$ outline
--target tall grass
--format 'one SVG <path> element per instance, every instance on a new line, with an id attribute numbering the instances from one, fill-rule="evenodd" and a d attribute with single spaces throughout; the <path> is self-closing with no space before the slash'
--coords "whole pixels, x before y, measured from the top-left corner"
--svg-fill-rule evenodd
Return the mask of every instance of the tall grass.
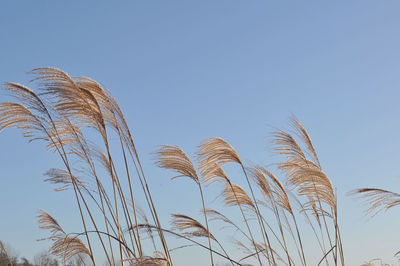
<path id="1" fill-rule="evenodd" d="M 154 202 L 132 135 L 121 110 L 113 96 L 95 81 L 85 77 L 72 77 L 57 68 L 40 68 L 32 71 L 37 90 L 15 83 L 6 83 L 4 89 L 14 97 L 15 101 L 0 103 L 0 130 L 16 127 L 22 130 L 26 138 L 46 141 L 47 148 L 60 156 L 65 168 L 48 170 L 46 181 L 55 184 L 57 191 L 72 190 L 82 225 L 82 232 L 67 233 L 51 215 L 44 211 L 39 214 L 40 228 L 50 231 L 51 252 L 65 262 L 73 258 L 88 256 L 94 266 L 99 264 L 97 254 L 104 254 L 108 265 L 173 265 L 172 252 L 177 249 L 195 246 L 208 252 L 211 266 L 223 261 L 232 265 L 244 265 L 250 263 L 261 265 L 310 265 L 310 252 L 320 250 L 319 264 L 344 265 L 344 255 L 338 220 L 338 209 L 335 189 L 330 179 L 323 170 L 309 134 L 298 120 L 292 119 L 293 133 L 281 130 L 275 131 L 273 145 L 281 161 L 274 172 L 261 165 L 246 165 L 235 149 L 222 138 L 210 138 L 200 143 L 196 155 L 197 166 L 182 149 L 176 146 L 165 145 L 158 150 L 156 164 L 160 167 L 174 171 L 181 177 L 186 177 L 193 181 L 199 192 L 199 206 L 202 210 L 202 220 L 198 220 L 191 214 L 172 214 L 172 230 L 161 225 L 157 209 L 165 206 Z M 204 188 L 217 183 L 223 184 L 222 195 L 225 205 L 219 210 L 207 208 L 207 200 L 210 196 Z M 216 220 L 240 233 L 240 237 L 233 241 L 218 239 L 221 232 L 212 225 Z M 237 183 L 226 172 L 228 163 L 240 167 L 244 188 Z M 306 225 L 313 231 L 317 246 L 307 243 L 303 235 Z M 173 249 L 166 243 L 170 236 L 177 237 L 183 245 Z M 238 211 L 240 219 L 231 219 L 225 211 L 229 205 Z M 144 198 L 147 208 L 141 209 L 137 203 L 138 196 Z M 238 246 L 236 251 L 224 246 L 233 242 Z M 283 176 L 286 182 L 281 181 L 277 173 Z M 306 219 L 307 224 L 297 222 Z M 110 141 L 111 136 L 119 141 Z M 247 255 L 237 251 L 244 250 Z"/>

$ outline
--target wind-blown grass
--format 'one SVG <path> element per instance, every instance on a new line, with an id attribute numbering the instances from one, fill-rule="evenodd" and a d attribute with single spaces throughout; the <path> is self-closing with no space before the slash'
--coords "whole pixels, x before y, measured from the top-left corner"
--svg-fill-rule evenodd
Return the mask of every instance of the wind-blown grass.
<path id="1" fill-rule="evenodd" d="M 308 251 L 316 247 L 307 243 L 302 235 L 303 230 L 297 222 L 300 217 L 305 217 L 320 248 L 320 263 L 339 265 L 345 265 L 342 242 L 338 221 L 338 210 L 336 194 L 332 181 L 322 169 L 317 153 L 307 131 L 297 119 L 292 119 L 294 134 L 281 130 L 275 131 L 273 144 L 278 155 L 282 160 L 274 173 L 262 165 L 246 165 L 235 148 L 222 138 L 210 138 L 200 143 L 194 161 L 178 146 L 164 145 L 156 153 L 156 166 L 179 173 L 175 178 L 186 177 L 193 181 L 198 189 L 203 219 L 197 219 L 190 214 L 172 214 L 173 229 L 163 228 L 156 209 L 164 206 L 155 204 L 130 130 L 123 114 L 115 99 L 95 81 L 85 77 L 72 77 L 58 68 L 40 68 L 32 71 L 37 89 L 33 90 L 18 83 L 6 83 L 4 89 L 14 96 L 15 101 L 0 103 L 0 130 L 15 127 L 21 129 L 26 138 L 45 141 L 47 148 L 60 156 L 64 169 L 49 169 L 46 181 L 56 185 L 56 191 L 72 190 L 82 225 L 82 232 L 66 233 L 54 217 L 42 210 L 39 215 L 40 228 L 49 231 L 50 235 L 47 239 L 52 242 L 50 251 L 65 262 L 75 257 L 88 256 L 94 266 L 99 264 L 96 254 L 103 253 L 109 265 L 174 265 L 172 251 L 194 245 L 209 252 L 211 266 L 216 264 L 216 259 L 234 265 L 253 263 L 260 265 L 309 265 Z M 237 250 L 226 249 L 224 240 L 217 239 L 216 228 L 211 225 L 216 220 L 240 233 L 240 238 L 230 242 L 237 243 Z M 222 210 L 207 209 L 206 203 L 209 196 L 205 187 L 223 184 L 222 194 L 223 200 Z M 240 166 L 244 187 L 233 181 L 224 168 L 229 164 Z M 374 209 L 384 204 L 389 207 L 398 203 L 370 190 L 369 194 L 378 203 Z M 230 219 L 223 211 L 229 206 L 238 210 L 240 219 Z M 178 247 L 171 247 L 166 243 L 170 236 L 178 237 L 183 245 Z M 140 209 L 136 200 L 138 196 L 145 198 L 146 208 Z M 118 147 L 112 148 L 111 134 L 118 137 Z M 122 160 L 116 160 L 116 150 L 120 150 Z M 277 173 L 287 180 L 285 184 Z M 244 250 L 246 254 L 237 251 Z"/>

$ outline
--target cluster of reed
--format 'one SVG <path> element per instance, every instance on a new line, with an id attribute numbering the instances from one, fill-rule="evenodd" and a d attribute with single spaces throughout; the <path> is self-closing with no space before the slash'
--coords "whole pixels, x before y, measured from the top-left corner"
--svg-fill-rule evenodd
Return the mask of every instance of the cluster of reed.
<path id="1" fill-rule="evenodd" d="M 278 169 L 286 175 L 289 189 L 280 181 L 274 173 L 264 167 L 256 165 L 250 167 L 246 166 L 234 148 L 222 138 L 211 138 L 204 141 L 199 145 L 197 155 L 198 171 L 187 155 L 178 146 L 163 146 L 158 152 L 158 159 L 157 164 L 161 167 L 175 171 L 181 176 L 187 177 L 194 181 L 199 190 L 199 194 L 201 199 L 204 224 L 187 215 L 173 214 L 173 223 L 177 229 L 191 237 L 208 237 L 208 248 L 210 252 L 210 263 L 214 265 L 214 252 L 218 247 L 221 251 L 220 256 L 228 260 L 232 265 L 245 263 L 247 259 L 255 258 L 256 263 L 260 265 L 296 264 L 307 265 L 309 260 L 297 221 L 299 215 L 304 216 L 309 225 L 312 229 L 321 251 L 320 263 L 344 264 L 344 257 L 338 222 L 337 200 L 334 188 L 331 181 L 321 168 L 319 160 L 309 135 L 299 120 L 293 119 L 294 135 L 281 130 L 274 133 L 274 145 L 277 152 L 285 157 L 284 161 L 278 164 Z M 240 232 L 243 240 L 236 240 L 237 245 L 247 251 L 248 255 L 238 259 L 232 259 L 212 232 L 209 225 L 209 220 L 217 220 L 227 224 Z M 238 224 L 219 211 L 206 208 L 202 186 L 221 182 L 224 188 L 222 194 L 226 206 L 235 206 L 240 213 L 242 223 Z M 242 177 L 245 181 L 247 188 L 234 183 L 222 167 L 230 163 L 238 165 L 242 172 Z M 300 145 L 293 135 L 299 138 L 304 145 Z M 291 249 L 288 245 L 292 241 Z M 316 247 L 312 246 L 314 253 Z"/>
<path id="2" fill-rule="evenodd" d="M 53 242 L 51 252 L 66 261 L 75 256 L 87 254 L 95 266 L 94 242 L 98 241 L 109 265 L 116 265 L 118 261 L 122 263 L 139 263 L 146 260 L 143 249 L 141 232 L 138 226 L 140 219 L 135 200 L 135 193 L 141 193 L 146 200 L 147 208 L 162 245 L 163 255 L 161 259 L 171 263 L 171 258 L 152 197 L 132 136 L 122 112 L 114 98 L 94 80 L 84 77 L 71 77 L 63 71 L 53 68 L 41 68 L 31 71 L 35 76 L 34 80 L 38 85 L 36 91 L 18 83 L 5 83 L 5 88 L 17 101 L 0 103 L 0 131 L 7 128 L 15 127 L 23 130 L 23 135 L 31 140 L 44 140 L 47 144 L 47 149 L 59 154 L 65 169 L 52 169 L 46 173 L 48 177 L 46 181 L 56 184 L 59 191 L 72 188 L 82 223 L 83 231 L 75 234 L 66 233 L 56 220 L 43 210 L 39 216 L 40 228 L 50 230 L 51 235 L 49 239 Z M 110 134 L 116 134 L 123 158 L 122 163 L 113 160 L 114 152 L 110 145 Z M 134 177 L 140 182 L 139 188 L 132 185 Z M 91 179 L 92 187 L 85 183 L 85 177 Z"/>
<path id="3" fill-rule="evenodd" d="M 197 154 L 198 170 L 183 150 L 176 146 L 162 146 L 157 153 L 157 166 L 178 172 L 178 177 L 186 177 L 193 180 L 198 189 L 202 208 L 202 221 L 184 214 L 173 214 L 173 229 L 162 228 L 157 212 L 131 133 L 122 112 L 115 99 L 94 80 L 84 77 L 71 77 L 63 71 L 52 68 L 41 68 L 31 71 L 35 76 L 34 82 L 38 84 L 36 91 L 20 84 L 6 83 L 5 88 L 17 101 L 0 103 L 0 131 L 6 128 L 16 127 L 22 129 L 25 138 L 45 140 L 47 148 L 59 155 L 64 165 L 65 169 L 52 169 L 47 172 L 47 181 L 58 185 L 57 191 L 72 189 L 82 224 L 82 232 L 68 234 L 51 215 L 41 210 L 39 217 L 40 228 L 50 230 L 51 252 L 65 261 L 78 256 L 89 256 L 93 265 L 98 264 L 94 255 L 103 253 L 109 265 L 173 265 L 172 249 L 168 247 L 166 237 L 170 235 L 209 251 L 211 266 L 216 264 L 216 257 L 233 265 L 243 265 L 252 262 L 261 265 L 308 265 L 310 250 L 320 249 L 319 263 L 339 265 L 344 263 L 342 240 L 339 228 L 337 198 L 332 182 L 322 169 L 316 151 L 306 130 L 298 120 L 293 119 L 293 133 L 278 130 L 274 135 L 274 145 L 276 150 L 284 159 L 277 167 L 286 180 L 286 185 L 270 170 L 258 165 L 247 166 L 229 143 L 219 138 L 210 138 L 200 144 Z M 236 207 L 240 217 L 239 222 L 229 218 L 223 212 L 207 208 L 204 185 L 219 183 L 223 185 L 223 197 L 226 205 Z M 248 254 L 240 258 L 234 257 L 228 249 L 224 248 L 224 241 L 218 240 L 209 223 L 216 220 L 232 227 L 242 235 L 236 242 L 238 249 L 244 249 Z M 298 222 L 300 216 L 314 232 L 318 247 L 305 243 Z M 236 184 L 223 169 L 228 163 L 240 166 L 245 187 Z M 146 204 L 145 210 L 140 209 L 136 201 L 137 196 L 143 197 Z M 111 149 L 110 134 L 117 137 L 117 147 Z M 151 254 L 146 241 L 152 241 L 155 255 Z M 117 148 L 122 160 L 114 160 Z M 205 245 L 200 238 L 208 241 Z M 158 251 L 156 242 L 161 244 Z"/>

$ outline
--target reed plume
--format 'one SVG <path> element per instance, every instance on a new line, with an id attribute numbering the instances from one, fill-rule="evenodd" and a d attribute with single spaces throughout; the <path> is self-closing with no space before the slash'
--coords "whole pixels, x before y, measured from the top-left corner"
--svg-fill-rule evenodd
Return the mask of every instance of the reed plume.
<path id="1" fill-rule="evenodd" d="M 158 157 L 156 163 L 159 167 L 164 168 L 175 171 L 180 174 L 172 179 L 185 176 L 193 180 L 198 186 L 200 193 L 203 208 L 203 212 L 207 230 L 211 264 L 214 265 L 211 241 L 212 237 L 210 233 L 209 228 L 204 197 L 202 188 L 200 178 L 193 164 L 189 158 L 182 149 L 176 146 L 172 146 L 164 145 L 159 149 L 157 153 Z"/>
<path id="2" fill-rule="evenodd" d="M 253 189 L 243 163 L 235 149 L 227 142 L 223 139 L 214 137 L 205 140 L 199 145 L 198 158 L 199 163 L 201 172 L 203 176 L 207 176 L 212 173 L 218 170 L 217 168 L 222 166 L 228 163 L 238 163 L 241 167 L 245 176 L 252 198 L 256 212 L 257 217 L 260 227 L 265 245 L 270 247 L 269 239 L 261 216 Z M 275 263 L 274 256 L 271 251 L 272 262 Z"/>
<path id="3" fill-rule="evenodd" d="M 304 203 L 307 208 L 309 206 L 314 208 L 318 206 L 318 212 L 322 214 L 326 212 L 323 206 L 324 202 L 331 210 L 331 214 L 335 228 L 335 244 L 332 244 L 328 226 L 324 214 L 322 217 L 326 231 L 331 247 L 335 247 L 335 252 L 332 253 L 336 264 L 339 257 L 337 250 L 339 245 L 340 260 L 343 265 L 344 261 L 343 251 L 341 246 L 340 235 L 337 220 L 337 213 L 338 215 L 336 194 L 332 183 L 330 179 L 323 171 L 320 165 L 319 159 L 315 150 L 314 146 L 308 133 L 300 122 L 296 118 L 292 118 L 292 124 L 299 137 L 302 139 L 307 152 L 304 151 L 293 136 L 287 132 L 279 130 L 274 133 L 274 142 L 275 148 L 278 154 L 284 155 L 287 159 L 283 162 L 279 164 L 279 168 L 285 172 L 289 182 L 296 189 L 299 196 L 303 196 L 309 200 Z M 305 155 L 307 154 L 311 155 L 311 160 Z"/>
<path id="4" fill-rule="evenodd" d="M 393 207 L 400 205 L 400 194 L 386 190 L 375 188 L 361 188 L 363 189 L 358 189 L 351 192 L 352 195 L 359 194 L 363 198 L 368 206 L 366 210 L 366 214 L 373 216 L 377 215 L 380 211 L 387 211 Z"/>
<path id="5" fill-rule="evenodd" d="M 211 168 L 214 170 L 205 172 L 203 176 L 202 182 L 207 184 L 210 185 L 216 182 L 222 182 L 225 186 L 225 192 L 231 190 L 237 204 L 236 204 L 239 208 L 244 221 L 250 236 L 250 239 L 253 244 L 256 251 L 257 251 L 257 247 L 255 244 L 255 240 L 252 232 L 249 225 L 248 220 L 243 210 L 242 205 L 236 194 L 234 187 L 234 186 L 230 180 L 226 173 L 222 168 L 222 167 L 217 164 L 216 164 Z M 263 264 L 262 263 L 258 253 L 257 254 L 257 258 L 260 264 L 261 265 Z M 227 222 L 227 220 L 224 221 Z"/>
<path id="6" fill-rule="evenodd" d="M 173 228 L 177 229 L 180 231 L 186 231 L 185 233 L 187 236 L 192 237 L 209 237 L 213 240 L 216 240 L 214 236 L 199 222 L 195 219 L 186 215 L 180 214 L 172 214 L 173 219 L 172 222 Z M 186 230 L 192 230 L 189 232 Z"/>
<path id="7" fill-rule="evenodd" d="M 152 215 L 157 229 L 161 227 L 141 165 L 129 130 L 119 107 L 114 98 L 97 83 L 89 78 L 81 77 L 72 77 L 57 68 L 39 68 L 32 71 L 36 77 L 32 80 L 38 83 L 39 93 L 23 85 L 16 83 L 6 83 L 4 89 L 14 97 L 17 102 L 6 102 L 0 103 L 0 131 L 7 128 L 16 127 L 22 129 L 24 136 L 32 140 L 43 140 L 47 142 L 47 148 L 59 154 L 66 169 L 51 169 L 48 173 L 47 181 L 57 185 L 56 191 L 63 191 L 72 187 L 79 208 L 89 253 L 93 254 L 91 244 L 92 240 L 88 233 L 90 224 L 94 229 L 110 264 L 115 265 L 112 243 L 116 232 L 117 242 L 120 248 L 121 263 L 124 264 L 124 257 L 135 257 L 135 250 L 139 251 L 139 257 L 143 256 L 140 236 L 138 231 L 129 233 L 131 239 L 132 249 L 127 248 L 122 230 L 123 221 L 132 228 L 134 224 L 138 224 L 136 216 L 136 207 L 133 208 L 133 218 L 128 210 L 126 197 L 116 170 L 116 166 L 112 158 L 109 140 L 109 127 L 119 134 L 125 160 L 124 164 L 130 187 L 130 201 L 134 202 L 133 191 L 127 158 L 125 154 L 125 146 L 129 150 Z M 107 164 L 113 186 L 113 203 L 110 199 L 96 168 L 99 162 L 103 165 Z M 81 129 L 93 128 L 99 133 L 104 143 L 105 151 L 89 142 Z M 105 247 L 99 226 L 95 219 L 94 212 L 88 200 L 93 202 L 104 218 L 105 234 L 109 241 L 109 249 Z M 96 189 L 88 188 L 88 184 L 72 172 L 80 172 L 87 177 L 94 178 Z M 172 264 L 162 231 L 159 229 L 159 236 L 168 259 L 168 265 Z M 70 163 L 76 159 L 87 166 L 79 167 L 73 167 Z M 101 158 L 96 154 L 103 154 L 107 158 Z M 92 255 L 92 263 L 96 263 Z M 75 246 L 79 245 L 73 241 Z"/>
<path id="8" fill-rule="evenodd" d="M 93 265 L 97 264 L 94 254 L 103 252 L 109 265 L 125 264 L 136 265 L 173 265 L 171 251 L 189 246 L 197 246 L 210 252 L 210 264 L 214 265 L 215 255 L 236 265 L 242 265 L 241 261 L 257 258 L 259 265 L 297 264 L 297 257 L 290 248 L 289 241 L 294 242 L 301 264 L 307 265 L 307 259 L 297 220 L 299 214 L 305 215 L 314 232 L 322 252 L 321 261 L 334 261 L 335 265 L 344 264 L 344 256 L 338 221 L 337 195 L 331 180 L 323 170 L 315 148 L 306 129 L 296 118 L 291 119 L 294 133 L 279 130 L 274 133 L 274 145 L 278 154 L 285 158 L 278 166 L 288 181 L 282 183 L 280 177 L 262 166 L 247 167 L 235 149 L 226 141 L 220 138 L 210 138 L 200 143 L 197 155 L 198 169 L 182 149 L 177 146 L 164 145 L 157 152 L 156 164 L 160 167 L 178 173 L 172 179 L 185 177 L 195 182 L 199 190 L 204 221 L 200 222 L 187 214 L 173 214 L 173 231 L 162 227 L 132 134 L 122 111 L 114 97 L 96 81 L 86 77 L 73 77 L 57 68 L 39 68 L 32 71 L 37 90 L 32 89 L 17 83 L 6 83 L 4 89 L 14 97 L 14 101 L 0 103 L 0 131 L 10 128 L 19 128 L 30 141 L 43 140 L 47 149 L 59 155 L 65 168 L 51 168 L 45 175 L 45 181 L 54 184 L 57 192 L 72 191 L 79 213 L 83 230 L 77 233 L 67 233 L 54 218 L 41 210 L 39 217 L 39 228 L 50 231 L 51 251 L 65 262 L 76 256 L 89 256 Z M 359 189 L 353 193 L 361 195 L 370 206 L 366 212 L 373 215 L 398 205 L 400 201 L 400 194 L 380 189 Z M 233 259 L 217 238 L 215 229 L 212 233 L 209 221 L 219 221 L 239 233 L 242 238 L 236 242 L 247 253 L 245 257 Z M 223 185 L 221 195 L 226 206 L 236 206 L 240 213 L 239 219 L 245 224 L 247 231 L 241 229 L 241 224 L 234 219 L 230 219 L 222 212 L 206 208 L 206 196 L 202 188 L 219 183 Z M 231 163 L 238 165 L 247 184 L 245 189 L 222 168 Z M 174 248 L 169 248 L 164 234 L 172 235 L 190 243 Z M 136 202 L 138 197 L 145 200 L 146 208 L 141 210 Z M 201 243 L 198 237 L 208 239 L 208 246 Z M 255 217 L 259 228 L 249 225 Z M 115 160 L 117 151 L 121 156 L 122 160 Z M 294 198 L 300 210 L 293 206 Z M 330 243 L 325 248 L 326 236 Z M 116 139 L 118 149 L 114 148 L 114 144 Z M 149 254 L 149 247 L 155 250 Z M 315 227 L 320 229 L 319 236 Z M 272 210 L 273 216 L 267 215 Z"/>
<path id="9" fill-rule="evenodd" d="M 223 195 L 225 200 L 225 204 L 228 206 L 234 206 L 239 205 L 244 206 L 254 211 L 256 210 L 255 205 L 244 189 L 240 186 L 236 184 L 232 184 L 232 187 L 228 186 L 226 186 L 223 192 Z"/>
<path id="10" fill-rule="evenodd" d="M 61 258 L 64 263 L 69 260 L 75 256 L 81 255 L 85 254 L 91 257 L 92 255 L 88 248 L 86 246 L 84 242 L 78 238 L 68 236 L 57 221 L 51 215 L 44 211 L 40 210 L 39 218 L 39 222 L 40 228 L 45 230 L 49 230 L 51 234 L 48 239 L 52 240 L 53 244 L 50 250 L 52 254 Z"/>

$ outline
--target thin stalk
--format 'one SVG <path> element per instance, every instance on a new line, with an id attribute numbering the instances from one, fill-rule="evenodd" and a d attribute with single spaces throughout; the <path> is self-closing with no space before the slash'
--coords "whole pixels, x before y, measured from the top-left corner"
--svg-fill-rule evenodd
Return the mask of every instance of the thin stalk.
<path id="1" fill-rule="evenodd" d="M 100 191 L 100 186 L 97 182 L 98 192 L 99 190 L 99 195 L 101 203 L 102 210 L 104 215 L 105 223 L 107 234 L 110 235 L 108 223 L 108 220 L 105 211 L 103 199 L 102 194 Z M 114 266 L 116 265 L 113 249 L 111 241 L 111 237 L 109 236 L 108 237 L 109 241 L 109 245 L 112 258 L 112 261 Z"/>
<path id="2" fill-rule="evenodd" d="M 126 169 L 127 177 L 129 184 L 130 194 L 133 207 L 135 223 L 138 224 L 137 219 L 136 206 L 133 194 L 133 192 L 129 170 L 125 150 L 123 143 L 123 137 L 121 131 L 121 126 L 119 123 L 115 113 L 115 112 L 119 110 L 115 110 L 115 106 L 111 110 L 113 114 L 114 118 L 116 122 L 116 127 L 118 134 L 124 159 L 125 169 Z M 136 234 L 134 233 L 133 233 L 135 240 L 136 244 L 138 248 L 140 258 L 143 258 L 143 254 L 139 231 L 137 230 Z M 129 211 L 128 212 L 129 219 L 131 226 L 133 226 Z M 124 204 L 125 204 L 128 210 L 127 205 L 125 199 L 125 197 L 123 197 Z M 109 98 L 108 99 L 108 100 L 111 106 L 113 106 Z M 130 231 L 129 233 L 132 239 L 131 233 Z M 123 122 L 125 122 L 125 121 L 122 116 Z M 120 184 L 118 177 L 117 179 Z M 120 187 L 122 186 L 119 184 L 119 188 Z M 115 170 L 115 165 L 114 168 Z M 140 175 L 139 178 L 140 180 Z M 119 189 L 122 190 L 121 188 Z"/>
<path id="3" fill-rule="evenodd" d="M 245 222 L 247 228 L 249 232 L 251 239 L 252 242 L 256 251 L 257 251 L 257 247 L 253 236 L 249 225 L 246 217 L 243 211 L 243 209 L 238 199 L 234 189 L 230 181 L 228 182 L 231 188 L 236 200 L 238 205 L 240 209 L 241 214 Z M 257 258 L 261 266 L 262 264 L 259 254 L 257 252 Z M 270 261 L 269 254 L 267 251 L 267 256 L 269 264 L 270 264 Z"/>
<path id="4" fill-rule="evenodd" d="M 148 203 L 151 214 L 155 223 L 158 228 L 158 233 L 168 260 L 168 264 L 171 266 L 173 265 L 172 261 L 166 241 L 164 235 L 163 231 L 160 229 L 162 228 L 158 216 L 153 199 L 152 198 L 150 190 L 144 172 L 143 168 L 141 164 L 139 156 L 134 143 L 133 138 L 130 131 L 122 112 L 119 107 L 111 96 L 108 96 L 113 104 L 113 112 L 120 114 L 120 118 L 123 124 L 126 128 L 126 138 L 127 146 L 131 148 L 128 150 L 131 156 L 133 162 L 138 173 L 138 176 L 144 192 L 147 203 Z M 140 176 L 139 171 L 137 165 L 138 164 L 140 169 L 141 174 Z M 142 185 L 144 180 L 145 185 L 146 186 Z M 136 157 L 137 163 L 134 161 Z M 133 156 L 132 151 L 134 154 Z"/>
<path id="5" fill-rule="evenodd" d="M 212 252 L 210 232 L 209 229 L 207 216 L 206 212 L 206 208 L 204 200 L 204 197 L 200 182 L 198 182 L 198 184 L 201 196 L 202 203 L 203 207 L 203 211 L 206 224 L 206 226 L 208 234 L 208 241 L 210 250 L 210 254 L 211 264 L 214 265 L 213 256 Z"/>
<path id="6" fill-rule="evenodd" d="M 213 249 L 211 249 L 205 245 L 202 244 L 184 235 L 179 234 L 170 230 L 161 228 L 161 230 L 165 232 L 173 235 L 180 238 L 184 239 L 193 243 L 205 249 L 209 250 L 213 253 L 218 255 L 224 258 L 237 265 L 243 266 L 240 263 L 217 251 Z M 154 229 L 160 229 L 156 226 L 147 224 L 142 224 L 137 226 L 142 227 L 148 227 Z"/>
<path id="7" fill-rule="evenodd" d="M 323 260 L 327 257 L 328 254 L 334 250 L 335 246 L 333 246 L 322 258 L 319 262 L 317 266 L 319 266 Z"/>
<path id="8" fill-rule="evenodd" d="M 285 248 L 281 240 L 278 236 L 277 233 L 274 232 L 273 229 L 269 223 L 262 217 L 262 218 L 264 222 L 271 231 L 273 234 L 273 235 L 278 242 L 281 248 L 284 250 Z M 273 251 L 272 247 L 269 247 L 269 249 L 276 253 L 277 252 Z M 290 259 L 292 263 L 294 263 L 292 258 L 289 256 Z M 264 250 L 266 250 L 265 248 Z"/>
<path id="9" fill-rule="evenodd" d="M 290 224 L 289 220 L 285 212 L 283 212 L 283 216 L 285 220 L 287 230 L 288 230 L 290 235 L 292 238 L 296 248 L 298 254 L 301 262 L 303 266 L 305 266 L 303 260 L 300 249 L 295 236 L 293 232 L 292 227 Z"/>
<path id="10" fill-rule="evenodd" d="M 123 193 L 121 185 L 119 181 L 119 178 L 117 173 L 116 168 L 113 162 L 111 162 L 112 168 L 114 169 L 115 175 L 117 182 L 117 186 L 120 198 L 126 221 L 126 223 L 132 227 L 133 225 L 132 221 L 128 208 L 125 197 Z M 133 235 L 138 249 L 140 258 L 142 259 L 143 257 L 141 246 L 138 241 L 137 237 L 134 231 L 133 230 Z M 133 246 L 133 242 L 131 233 L 129 233 L 129 234 L 131 238 L 132 244 Z M 129 218 L 129 223 L 128 221 Z"/>
<path id="11" fill-rule="evenodd" d="M 79 199 L 79 197 L 77 193 L 77 189 L 76 187 L 75 180 L 72 181 L 73 184 L 75 196 L 77 200 L 78 206 L 81 216 L 82 222 L 86 233 L 87 229 L 85 221 L 82 210 L 81 205 Z M 90 252 L 91 253 L 90 256 L 95 266 L 96 264 L 93 255 L 93 253 L 91 245 L 88 234 L 86 234 L 87 239 Z M 73 180 L 72 174 L 71 177 Z"/>
<path id="12" fill-rule="evenodd" d="M 123 238 L 121 237 L 122 233 L 120 221 L 118 208 L 117 195 L 116 191 L 115 186 L 117 182 L 116 178 L 114 174 L 114 170 L 113 172 L 111 168 L 110 174 L 111 172 L 113 187 L 113 192 L 114 198 L 115 208 L 117 219 L 118 237 L 120 241 Z M 111 165 L 112 160 L 108 139 L 107 133 L 105 132 L 103 136 L 105 144 L 107 151 L 108 159 Z M 122 266 L 124 266 L 124 258 L 123 254 L 122 247 L 121 243 L 119 243 L 120 250 L 120 254 Z M 104 126 L 104 130 L 106 130 L 105 128 Z"/>
<path id="13" fill-rule="evenodd" d="M 256 211 L 257 217 L 263 233 L 263 237 L 266 247 L 268 242 L 268 246 L 270 249 L 272 248 L 270 244 L 269 238 L 264 225 L 261 214 L 259 210 L 258 204 L 255 197 L 254 193 L 247 174 L 245 168 L 243 164 L 240 164 L 244 173 L 245 177 L 251 193 L 256 209 Z M 274 266 L 276 263 L 272 250 L 270 250 Z M 267 243 L 266 243 L 265 241 L 267 241 Z"/>
<path id="14" fill-rule="evenodd" d="M 317 194 L 317 198 L 316 196 L 322 215 L 322 216 L 324 223 L 328 238 L 330 246 L 331 246 L 331 248 L 333 247 L 332 242 L 326 220 L 323 208 L 322 209 L 322 204 Z M 336 257 L 334 253 L 335 252 L 332 252 L 333 258 L 335 262 L 336 265 L 337 261 L 336 263 Z M 315 184 L 314 182 L 314 188 L 316 192 L 317 190 L 315 186 Z"/>
<path id="15" fill-rule="evenodd" d="M 249 255 L 248 255 L 240 259 L 239 262 L 249 258 L 257 254 L 254 253 Z M 277 255 L 278 259 L 282 261 L 284 263 L 286 264 L 284 265 L 289 265 L 284 261 L 283 261 L 281 257 L 280 257 L 278 253 L 277 253 L 272 249 L 273 252 Z M 267 248 L 263 248 L 265 249 L 261 249 L 255 253 L 259 253 L 267 250 Z"/>
<path id="16" fill-rule="evenodd" d="M 170 256 L 170 254 L 168 248 L 163 231 L 155 207 L 150 191 L 147 181 L 145 177 L 143 169 L 137 153 L 135 148 L 135 150 L 134 150 L 137 157 L 138 165 L 139 163 L 140 170 L 142 174 L 146 189 L 145 192 L 147 191 L 148 196 L 151 204 L 152 212 L 154 214 L 155 220 L 158 230 L 159 234 L 164 250 L 165 252 L 166 250 L 166 255 L 168 259 L 168 262 L 170 266 L 173 266 L 172 259 Z"/>
<path id="17" fill-rule="evenodd" d="M 134 214 L 135 224 L 138 224 L 136 208 L 136 205 L 134 197 L 131 179 L 128 166 L 126 155 L 123 143 L 122 138 L 120 131 L 118 131 L 120 140 L 120 142 L 123 154 L 126 172 L 127 172 L 127 177 L 129 184 L 130 193 L 132 204 Z M 140 233 L 137 227 L 137 232 L 136 232 L 140 248 L 139 251 L 142 257 L 143 255 L 141 243 Z"/>
<path id="18" fill-rule="evenodd" d="M 297 234 L 301 249 L 303 259 L 304 263 L 304 265 L 307 265 L 305 256 L 304 251 L 304 250 L 301 239 L 299 230 L 298 226 L 294 213 L 291 213 L 291 215 L 292 215 L 296 230 Z"/>
<path id="19" fill-rule="evenodd" d="M 98 231 L 99 231 L 96 224 L 94 219 L 90 211 L 85 199 L 84 199 L 83 195 L 78 186 L 77 185 L 77 190 L 79 193 L 86 208 L 90 218 L 97 232 Z M 105 253 L 109 262 L 111 263 L 106 249 L 103 241 L 99 234 L 98 236 L 103 248 L 105 251 Z"/>
<path id="20" fill-rule="evenodd" d="M 279 213 L 279 209 L 278 211 L 275 201 L 271 195 L 271 199 L 274 211 L 276 217 L 278 222 L 278 226 L 281 233 L 282 238 L 284 246 L 284 249 L 288 259 L 289 266 L 291 266 L 290 256 L 288 250 L 284 234 L 282 224 Z"/>
<path id="21" fill-rule="evenodd" d="M 341 237 L 340 230 L 339 226 L 338 227 L 339 244 L 339 248 L 341 257 L 341 261 L 343 266 L 345 265 L 344 258 L 343 249 Z"/>
<path id="22" fill-rule="evenodd" d="M 342 245 L 339 228 L 338 219 L 338 215 L 337 206 L 338 206 L 337 202 L 337 198 L 335 195 L 335 201 L 336 207 L 334 210 L 335 218 L 336 239 L 336 245 L 339 246 L 339 250 L 341 262 L 342 266 L 344 266 L 344 256 L 343 252 Z M 336 256 L 338 253 L 337 247 L 336 248 Z M 335 194 L 336 196 L 337 195 L 337 191 L 335 189 Z"/>
<path id="23" fill-rule="evenodd" d="M 215 239 L 215 241 L 219 246 L 222 250 L 226 256 L 227 257 L 230 259 L 229 255 L 228 255 L 226 251 L 218 240 Z M 230 260 L 230 263 L 234 266 L 234 263 Z"/>
<path id="24" fill-rule="evenodd" d="M 149 207 L 150 212 L 154 222 L 157 228 L 159 228 L 158 232 L 163 248 L 168 259 L 168 265 L 173 266 L 172 259 L 170 255 L 164 235 L 163 231 L 160 229 L 162 228 L 156 211 L 154 202 L 151 195 L 149 187 L 146 180 L 142 166 L 131 135 L 130 134 L 129 129 L 127 129 L 129 138 L 128 146 L 128 150 L 131 157 L 140 181 L 145 197 L 147 203 Z M 135 158 L 138 162 L 136 164 Z M 134 155 L 132 152 L 133 149 Z"/>
<path id="25" fill-rule="evenodd" d="M 238 227 L 235 223 L 231 222 L 230 224 L 236 228 L 236 231 L 238 231 L 246 238 L 251 242 L 254 243 L 256 251 L 260 249 L 261 248 L 259 248 L 255 245 L 256 243 L 253 239 L 246 234 L 243 230 Z M 266 256 L 263 252 L 264 257 L 266 257 L 268 261 L 270 260 L 269 256 Z M 267 254 L 269 255 L 268 250 L 265 250 Z"/>

